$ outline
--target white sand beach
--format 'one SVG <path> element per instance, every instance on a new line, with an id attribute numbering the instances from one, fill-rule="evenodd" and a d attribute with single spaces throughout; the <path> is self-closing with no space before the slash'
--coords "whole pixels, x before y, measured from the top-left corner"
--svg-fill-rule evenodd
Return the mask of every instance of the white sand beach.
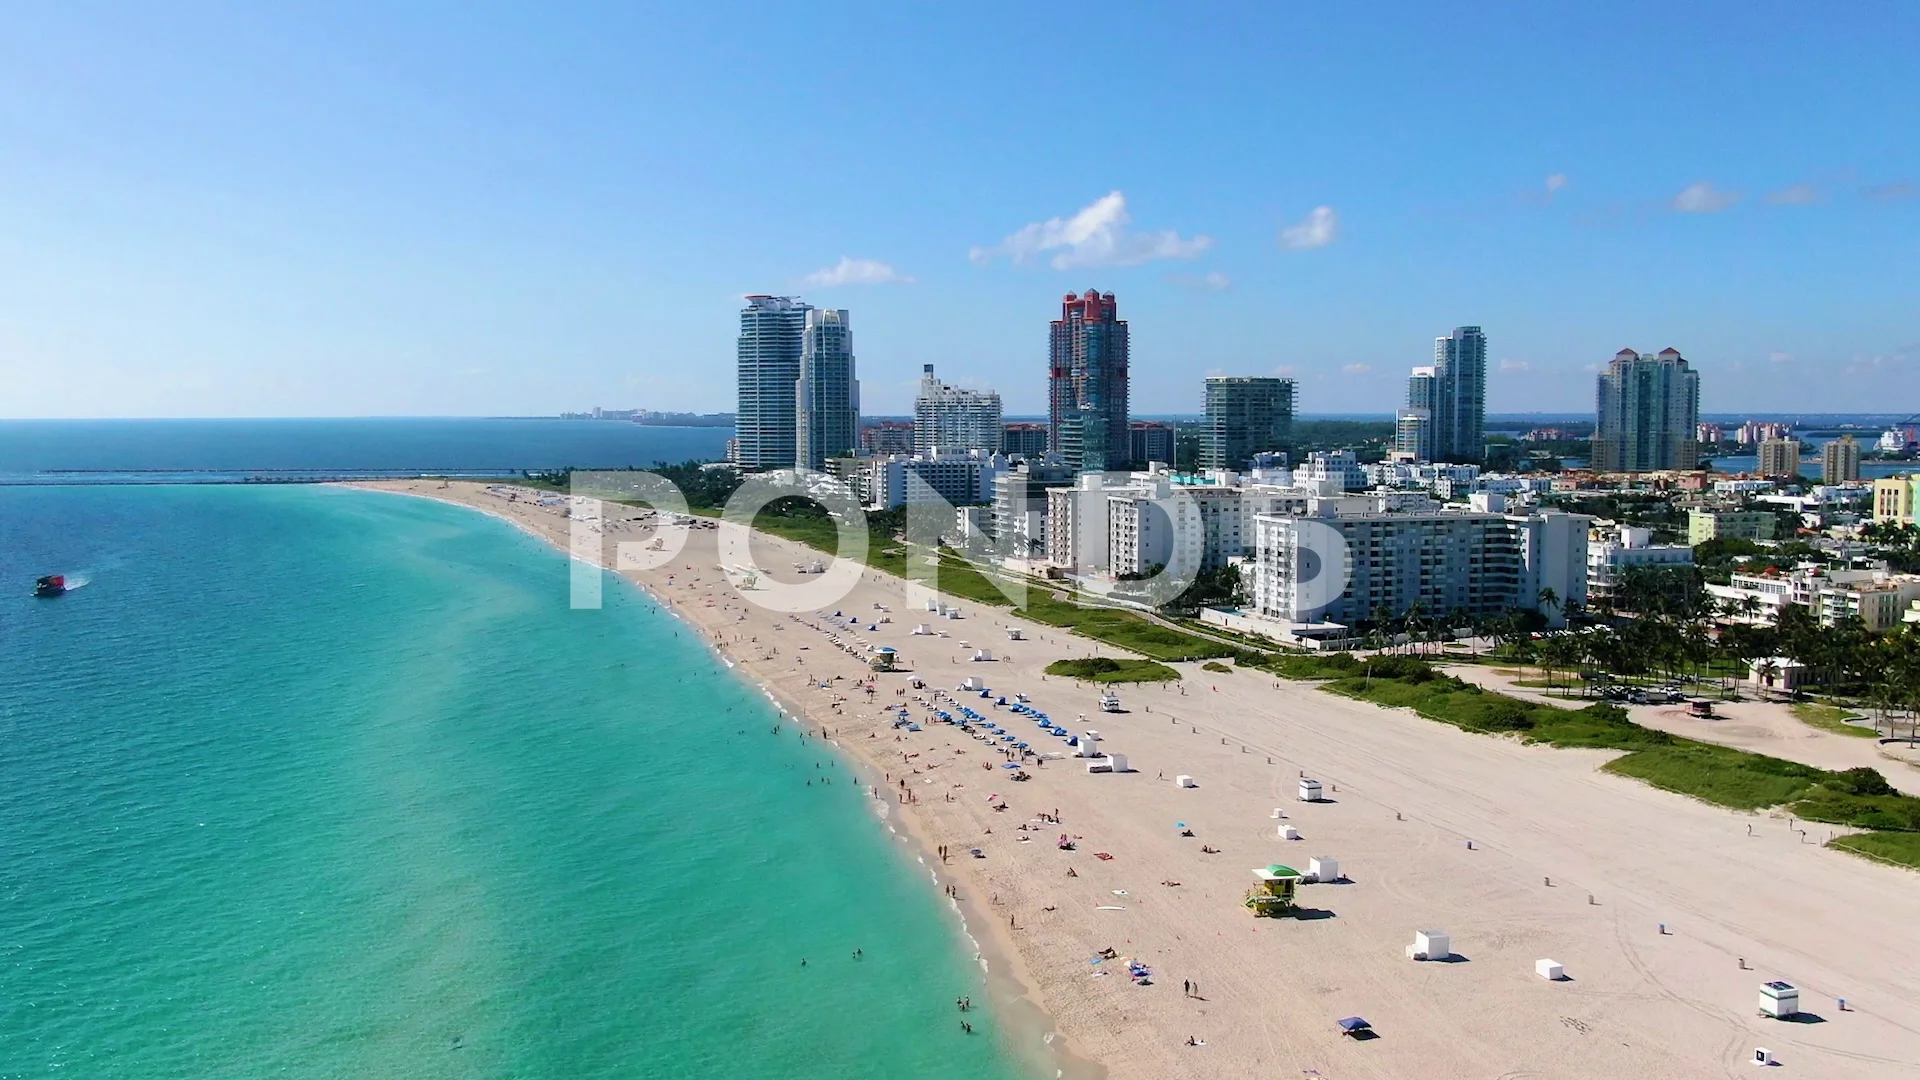
<path id="1" fill-rule="evenodd" d="M 1755 1048 L 1768 1048 L 1786 1075 L 1867 1080 L 1920 1073 L 1920 875 L 1820 847 L 1825 826 L 1802 833 L 1783 815 L 1734 813 L 1597 771 L 1609 753 L 1549 749 L 1476 734 L 1251 672 L 1212 673 L 1183 664 L 1178 685 L 1119 687 L 1124 713 L 1100 713 L 1097 689 L 1042 675 L 1048 662 L 1070 656 L 1126 654 L 977 603 L 960 602 L 961 619 L 935 619 L 909 603 L 907 582 L 868 570 L 836 608 L 863 616 L 856 636 L 897 649 L 908 672 L 878 675 L 872 697 L 853 685 L 870 674 L 862 658 L 833 647 L 820 615 L 771 612 L 744 601 L 719 567 L 714 530 L 699 528 L 670 566 L 625 572 L 702 629 L 726 656 L 884 778 L 901 818 L 925 847 L 957 854 L 941 869 L 969 902 L 976 934 L 992 934 L 1074 1052 L 1121 1078 L 1295 1077 L 1670 1080 L 1752 1075 Z M 972 675 L 995 691 L 968 704 L 1038 746 L 1063 747 L 991 701 L 1019 691 L 1068 730 L 1098 729 L 1134 771 L 1092 776 L 1073 758 L 1028 767 L 1029 781 L 1012 782 L 1001 753 L 912 707 L 922 732 L 897 730 L 882 712 L 912 701 L 911 678 L 948 691 Z M 1312 856 L 1336 858 L 1347 881 L 1301 887 L 1302 917 L 1257 920 L 1241 904 L 1255 868 L 1278 862 L 1304 870 Z M 493 511 L 564 549 L 568 527 L 561 508 L 499 498 L 479 484 L 414 481 L 366 484 Z M 1757 1015 L 1759 984 L 1777 978 L 1797 985 L 1807 1016 L 1789 1023 Z M 753 550 L 775 580 L 817 552 L 756 534 Z M 1417 963 L 1403 952 L 1420 929 L 1449 932 L 1455 960 Z M 1377 1038 L 1348 1039 L 1334 1022 L 1354 1014 L 1370 1020 Z M 1296 801 L 1301 773 L 1324 782 L 1326 802 Z M 1543 957 L 1564 964 L 1567 980 L 1547 981 L 1534 972 Z M 620 540 L 644 540 L 651 533 L 630 522 L 609 530 Z M 1149 986 L 1128 978 L 1123 958 L 1150 965 Z M 911 636 L 923 621 L 949 636 Z"/>

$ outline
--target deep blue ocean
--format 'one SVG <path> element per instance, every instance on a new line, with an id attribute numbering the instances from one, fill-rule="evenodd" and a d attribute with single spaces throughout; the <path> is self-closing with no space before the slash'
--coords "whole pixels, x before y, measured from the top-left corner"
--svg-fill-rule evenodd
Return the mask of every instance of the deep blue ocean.
<path id="1" fill-rule="evenodd" d="M 559 467 L 614 468 L 721 459 L 732 429 L 654 427 L 614 421 L 497 418 L 375 419 L 149 420 L 0 421 L 0 484 L 102 482 L 213 482 L 251 479 L 437 474 L 492 476 Z"/>
<path id="2" fill-rule="evenodd" d="M 318 486 L 0 486 L 0 1079 L 908 1077 L 996 1080 L 1019 1075 L 987 1010 L 972 1014 L 980 1035 L 959 1032 L 952 1001 L 984 990 L 957 922 L 848 775 L 640 591 L 610 580 L 603 610 L 571 611 L 563 557 L 495 518 L 427 501 Z M 30 599 L 32 577 L 59 570 L 85 583 L 60 599 Z"/>

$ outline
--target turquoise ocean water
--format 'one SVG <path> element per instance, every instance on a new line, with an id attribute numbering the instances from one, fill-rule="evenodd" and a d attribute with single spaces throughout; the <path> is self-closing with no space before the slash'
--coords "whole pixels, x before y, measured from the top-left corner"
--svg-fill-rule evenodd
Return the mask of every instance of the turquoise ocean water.
<path id="1" fill-rule="evenodd" d="M 314 475 L 484 473 L 494 475 L 560 467 L 621 468 L 721 458 L 732 429 L 656 427 L 613 421 L 572 421 L 532 418 L 368 418 L 364 419 L 66 420 L 0 420 L 0 484 L 102 482 L 197 482 Z"/>
<path id="2" fill-rule="evenodd" d="M 760 693 L 723 670 L 688 630 L 622 585 L 599 612 L 568 611 L 565 561 L 502 522 L 425 501 L 314 487 L 0 488 L 0 1077 L 137 1078 L 1015 1077 L 1021 1072 L 991 1034 L 961 1034 L 951 1003 L 983 988 L 955 922 L 840 767 L 782 726 Z M 24 595 L 36 573 L 84 572 L 88 584 L 55 601 Z"/>

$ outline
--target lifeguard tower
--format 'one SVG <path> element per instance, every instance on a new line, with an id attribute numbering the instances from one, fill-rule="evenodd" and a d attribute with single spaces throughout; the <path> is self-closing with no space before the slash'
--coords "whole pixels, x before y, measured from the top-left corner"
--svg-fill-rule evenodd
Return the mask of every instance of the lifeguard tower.
<path id="1" fill-rule="evenodd" d="M 898 659 L 896 651 L 890 647 L 881 647 L 871 654 L 869 661 L 871 670 L 878 672 L 891 672 L 897 670 L 897 663 Z"/>
<path id="2" fill-rule="evenodd" d="M 1295 891 L 1303 876 L 1291 867 L 1276 864 L 1263 868 L 1254 868 L 1252 872 L 1259 884 L 1248 892 L 1244 904 L 1258 917 L 1281 917 L 1291 913 L 1295 906 Z"/>

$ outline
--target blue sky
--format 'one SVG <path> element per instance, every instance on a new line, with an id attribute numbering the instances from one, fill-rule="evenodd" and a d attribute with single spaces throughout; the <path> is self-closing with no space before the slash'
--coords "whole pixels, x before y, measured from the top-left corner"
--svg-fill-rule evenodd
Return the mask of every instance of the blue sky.
<path id="1" fill-rule="evenodd" d="M 1620 348 L 1681 348 L 1702 372 L 1706 411 L 1920 411 L 1920 12 L 1912 3 L 1790 4 L 1375 5 L 1342 14 L 1292 5 L 810 5 L 804 7 L 472 4 L 201 4 L 5 4 L 0 46 L 0 416 L 118 416 L 536 414 L 592 405 L 729 410 L 738 296 L 781 291 L 851 310 L 868 412 L 904 412 L 922 362 L 954 381 L 1000 389 L 1013 413 L 1043 409 L 1046 325 L 1066 290 L 1113 290 L 1133 330 L 1135 412 L 1196 411 L 1204 374 L 1292 373 L 1306 412 L 1389 412 L 1435 336 L 1462 322 L 1487 328 L 1494 411 L 1590 409 L 1594 367 Z"/>

